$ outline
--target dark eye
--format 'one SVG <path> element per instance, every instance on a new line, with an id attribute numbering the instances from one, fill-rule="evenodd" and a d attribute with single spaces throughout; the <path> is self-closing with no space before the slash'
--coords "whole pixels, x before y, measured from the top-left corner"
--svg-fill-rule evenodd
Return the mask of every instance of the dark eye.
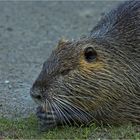
<path id="1" fill-rule="evenodd" d="M 85 58 L 87 62 L 94 62 L 92 61 L 96 60 L 97 56 L 97 52 L 91 47 L 87 47 L 89 48 L 86 48 L 84 52 Z"/>

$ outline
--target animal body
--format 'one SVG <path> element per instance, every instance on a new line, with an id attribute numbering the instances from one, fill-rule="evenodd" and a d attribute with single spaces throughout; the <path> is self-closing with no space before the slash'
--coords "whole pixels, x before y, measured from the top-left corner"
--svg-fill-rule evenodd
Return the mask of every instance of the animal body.
<path id="1" fill-rule="evenodd" d="M 49 129 L 58 125 L 59 124 L 73 124 L 77 125 L 82 124 L 89 124 L 92 122 L 108 124 L 120 124 L 129 122 L 140 123 L 140 1 L 131 0 L 121 3 L 118 7 L 112 10 L 102 18 L 100 22 L 93 28 L 89 36 L 86 37 L 79 40 L 69 41 L 60 41 L 57 48 L 52 53 L 49 58 L 45 61 L 41 72 L 31 88 L 31 96 L 39 105 L 37 111 L 37 115 L 42 126 L 44 126 Z"/>

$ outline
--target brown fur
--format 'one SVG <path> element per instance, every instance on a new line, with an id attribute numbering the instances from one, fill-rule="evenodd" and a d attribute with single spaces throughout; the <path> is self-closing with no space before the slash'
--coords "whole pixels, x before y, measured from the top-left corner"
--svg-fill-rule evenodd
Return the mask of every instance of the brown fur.
<path id="1" fill-rule="evenodd" d="M 140 123 L 140 52 L 140 2 L 134 0 L 132 1 L 128 1 L 120 5 L 104 17 L 91 32 L 90 36 L 77 41 L 61 41 L 56 49 L 52 53 L 48 60 L 44 64 L 43 68 L 39 76 L 33 85 L 31 91 L 31 95 L 40 105 L 44 104 L 46 108 L 44 111 L 38 110 L 37 114 L 40 119 L 48 128 L 56 125 L 59 123 L 65 123 L 70 124 L 73 122 L 77 124 L 87 124 L 91 122 L 118 124 L 131 121 L 131 122 Z M 97 57 L 94 61 L 89 63 L 85 60 L 84 53 L 85 48 L 90 47 L 90 46 L 95 49 L 97 53 Z M 50 126 L 50 119 L 48 119 L 48 113 L 52 114 L 52 122 Z"/>

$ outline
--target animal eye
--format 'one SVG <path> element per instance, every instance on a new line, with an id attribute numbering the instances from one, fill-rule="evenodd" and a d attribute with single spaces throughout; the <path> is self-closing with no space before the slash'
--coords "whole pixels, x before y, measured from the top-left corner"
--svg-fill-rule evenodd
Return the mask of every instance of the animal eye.
<path id="1" fill-rule="evenodd" d="M 89 48 L 86 48 L 84 52 L 85 58 L 87 62 L 93 62 L 97 57 L 97 52 L 91 47 L 87 47 Z"/>

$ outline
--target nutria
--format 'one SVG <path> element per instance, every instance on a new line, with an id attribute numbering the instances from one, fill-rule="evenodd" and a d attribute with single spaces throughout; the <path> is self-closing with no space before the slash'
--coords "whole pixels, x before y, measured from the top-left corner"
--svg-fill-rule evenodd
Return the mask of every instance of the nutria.
<path id="1" fill-rule="evenodd" d="M 37 116 L 41 125 L 49 129 L 60 124 L 77 124 L 75 125 L 88 124 L 95 122 L 101 124 L 119 124 L 131 122 L 134 123 L 140 123 L 140 1 L 131 0 L 121 3 L 118 7 L 112 10 L 102 18 L 100 22 L 91 31 L 90 35 L 81 39 L 72 41 L 60 41 L 57 48 L 52 53 L 48 59 L 44 64 L 41 72 L 31 88 L 31 96 L 39 105 L 37 112 Z"/>

